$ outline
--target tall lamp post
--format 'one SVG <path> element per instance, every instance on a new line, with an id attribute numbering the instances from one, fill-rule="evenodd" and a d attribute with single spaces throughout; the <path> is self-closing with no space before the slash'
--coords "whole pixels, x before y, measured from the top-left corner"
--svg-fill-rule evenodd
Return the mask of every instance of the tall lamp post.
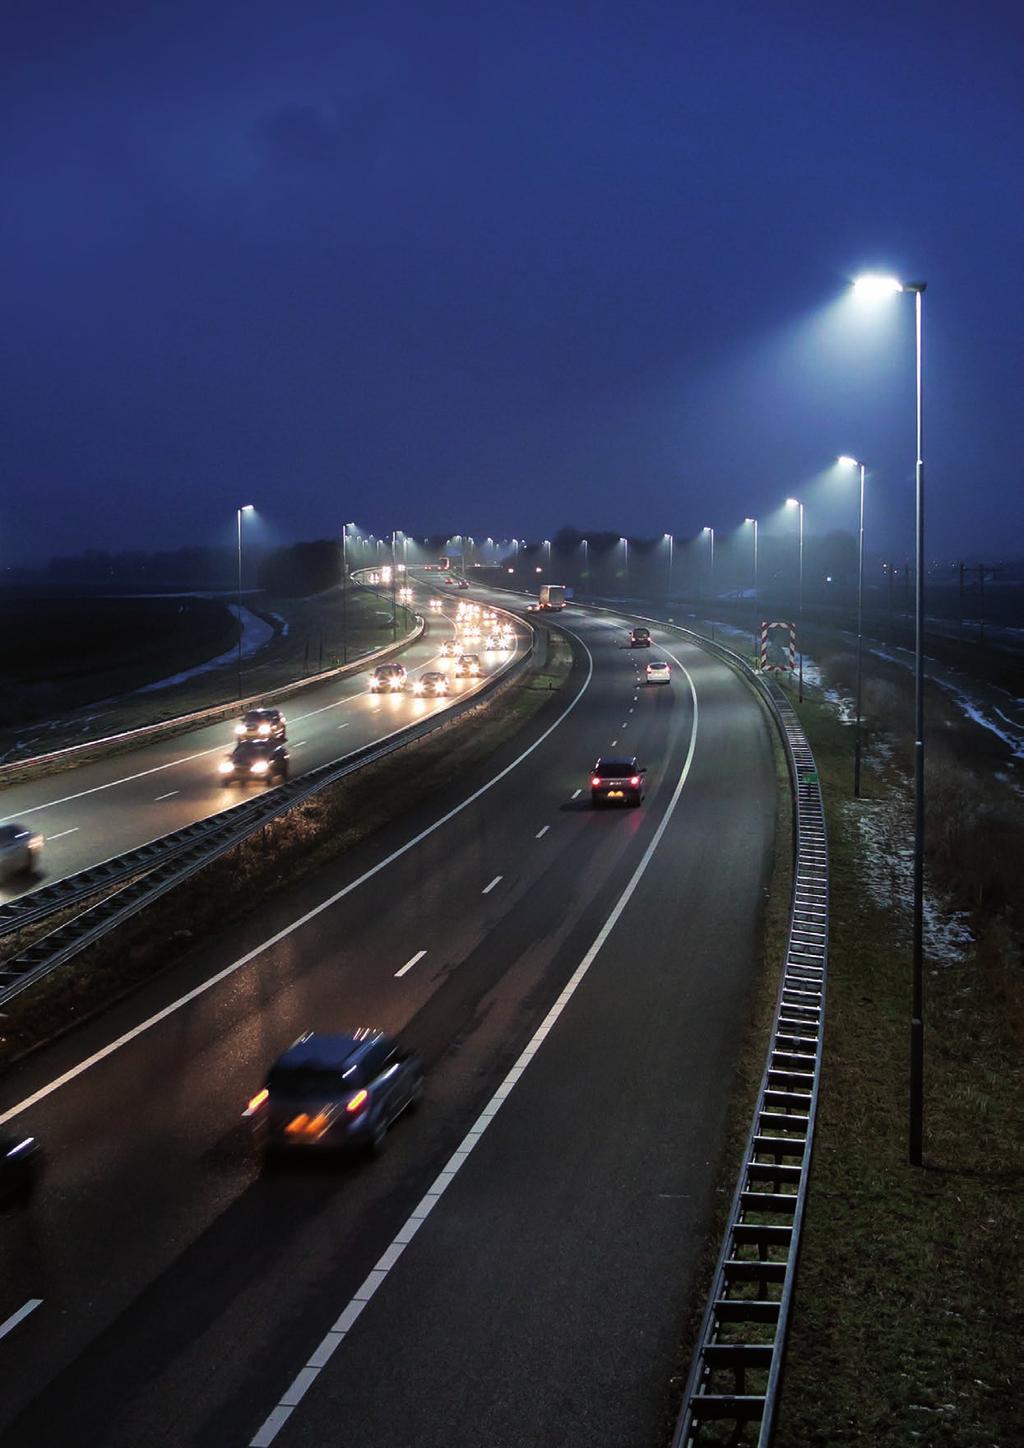
<path id="1" fill-rule="evenodd" d="M 397 641 L 397 531 L 393 530 L 391 536 L 391 591 L 392 613 L 393 643 Z"/>
<path id="2" fill-rule="evenodd" d="M 237 537 L 237 607 L 239 632 L 238 637 L 237 668 L 237 683 L 238 697 L 242 698 L 242 651 L 243 629 L 241 600 L 242 590 L 242 515 L 254 511 L 254 505 L 245 505 L 236 509 Z"/>
<path id="3" fill-rule="evenodd" d="M 922 346 L 924 281 L 903 282 L 891 277 L 865 276 L 857 279 L 854 286 L 861 295 L 875 299 L 901 293 L 911 293 L 915 296 L 916 436 L 915 496 L 916 501 L 915 660 L 915 823 L 913 881 L 912 1011 L 910 1045 L 910 1095 L 909 1158 L 912 1165 L 922 1165 L 923 1136 L 923 892 L 925 811 L 924 738 L 924 671 L 923 667 L 925 555 L 924 551 L 925 481 L 923 451 L 923 365 Z"/>
<path id="4" fill-rule="evenodd" d="M 674 540 L 672 533 L 665 533 L 664 537 L 668 541 L 669 547 L 668 588 L 669 598 L 671 596 L 673 585 Z"/>
<path id="5" fill-rule="evenodd" d="M 347 663 L 347 600 L 348 578 L 347 549 L 347 534 L 349 527 L 356 527 L 355 523 L 344 523 L 342 529 L 342 613 L 343 637 L 342 641 L 343 653 L 343 663 Z"/>
<path id="6" fill-rule="evenodd" d="M 804 503 L 794 498 L 787 498 L 786 507 L 796 507 L 798 511 L 798 614 L 799 670 L 798 701 L 803 702 L 803 664 L 804 660 L 803 645 L 803 588 L 804 566 Z"/>
<path id="7" fill-rule="evenodd" d="M 623 574 L 624 582 L 624 589 L 628 591 L 628 565 L 629 561 L 628 546 L 628 537 L 620 537 L 620 542 L 622 543 L 624 552 L 623 556 L 624 560 Z"/>
<path id="8" fill-rule="evenodd" d="M 709 606 L 711 629 L 711 637 L 714 641 L 715 633 L 715 626 L 713 614 L 714 596 L 714 527 L 706 526 L 701 530 L 709 538 Z"/>
<path id="9" fill-rule="evenodd" d="M 754 656 L 756 661 L 758 654 L 758 629 L 757 625 L 758 607 L 758 519 L 750 517 L 744 519 L 745 525 L 752 525 L 753 549 L 753 597 L 754 619 L 753 641 L 754 645 Z"/>
<path id="10" fill-rule="evenodd" d="M 860 797 L 861 759 L 862 679 L 862 630 L 863 606 L 864 538 L 865 484 L 865 463 L 844 454 L 838 458 L 838 463 L 859 468 L 859 509 L 858 564 L 857 627 L 857 648 L 854 759 L 854 797 Z"/>

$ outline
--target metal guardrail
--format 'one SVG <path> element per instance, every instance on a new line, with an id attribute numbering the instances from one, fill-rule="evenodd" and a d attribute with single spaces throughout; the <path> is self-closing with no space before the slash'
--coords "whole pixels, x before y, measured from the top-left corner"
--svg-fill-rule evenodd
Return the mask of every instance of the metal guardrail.
<path id="1" fill-rule="evenodd" d="M 83 873 L 88 879 L 76 889 L 77 875 L 61 883 L 69 887 L 63 899 L 49 907 L 47 914 L 112 886 L 112 894 L 0 964 L 0 1006 L 227 851 L 324 788 L 459 718 L 524 669 L 533 654 L 535 634 L 533 628 L 527 648 L 444 711 L 400 729 L 382 742 L 377 741 L 246 802 Z"/>
<path id="2" fill-rule="evenodd" d="M 89 754 L 129 741 L 141 742 L 216 722 L 257 707 L 290 697 L 309 688 L 362 670 L 388 658 L 417 640 L 425 630 L 425 620 L 416 614 L 416 626 L 402 639 L 360 656 L 343 664 L 244 698 L 213 705 L 151 724 L 67 746 L 61 749 L 0 763 L 0 788 L 7 779 L 58 764 L 87 758 Z M 353 573 L 352 582 L 379 597 L 386 597 L 379 590 L 363 583 Z"/>

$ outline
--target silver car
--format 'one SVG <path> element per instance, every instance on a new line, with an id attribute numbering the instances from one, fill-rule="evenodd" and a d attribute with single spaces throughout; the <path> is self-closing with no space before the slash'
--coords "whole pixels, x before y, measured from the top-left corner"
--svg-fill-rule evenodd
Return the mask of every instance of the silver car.
<path id="1" fill-rule="evenodd" d="M 38 868 L 43 847 L 43 836 L 17 823 L 11 822 L 0 826 L 0 879 L 6 879 L 32 872 Z"/>

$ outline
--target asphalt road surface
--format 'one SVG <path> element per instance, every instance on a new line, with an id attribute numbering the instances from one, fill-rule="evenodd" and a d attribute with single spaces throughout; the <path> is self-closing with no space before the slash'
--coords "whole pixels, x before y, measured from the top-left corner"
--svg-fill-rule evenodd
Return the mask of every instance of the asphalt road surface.
<path id="1" fill-rule="evenodd" d="M 216 767 L 233 742 L 233 723 L 221 721 L 168 739 L 158 740 L 112 758 L 95 760 L 52 776 L 35 778 L 0 790 L 0 823 L 12 819 L 44 834 L 43 868 L 36 876 L 2 882 L 0 901 L 12 899 L 144 844 L 231 806 L 262 785 L 223 785 Z M 305 690 L 282 705 L 288 721 L 288 747 L 292 777 L 349 754 L 424 716 L 442 711 L 472 686 L 471 680 L 451 680 L 452 696 L 426 700 L 405 692 L 385 696 L 369 692 L 367 670 Z M 420 605 L 427 619 L 427 634 L 400 655 L 412 679 L 417 673 L 435 668 L 451 674 L 455 660 L 438 657 L 440 642 L 455 635 L 451 620 L 456 600 L 445 600 L 447 616 L 426 611 L 427 592 L 421 592 Z M 486 653 L 479 649 L 485 675 L 514 656 L 507 653 Z"/>
<path id="2" fill-rule="evenodd" d="M 3 1218 L 0 1312 L 0 1442 L 7 1445 L 417 1445 L 618 1445 L 662 1442 L 696 1256 L 705 1235 L 726 1105 L 758 955 L 758 915 L 772 857 L 776 786 L 770 735 L 759 703 L 727 667 L 655 630 L 658 647 L 641 653 L 624 649 L 624 622 L 568 609 L 563 621 L 579 640 L 571 683 L 518 737 L 442 799 L 397 819 L 338 863 L 182 960 L 176 971 L 37 1057 L 0 1085 L 0 1106 L 45 1141 L 50 1168 L 32 1207 Z M 264 1176 L 239 1115 L 270 1061 L 302 1031 L 372 1024 L 397 1032 L 427 1063 L 426 1102 L 390 1133 L 383 1158 L 367 1164 L 309 1163 Z M 592 810 L 586 781 L 595 755 L 634 751 L 650 769 L 643 808 Z M 637 676 L 649 657 L 670 657 L 673 684 L 645 687 Z"/>

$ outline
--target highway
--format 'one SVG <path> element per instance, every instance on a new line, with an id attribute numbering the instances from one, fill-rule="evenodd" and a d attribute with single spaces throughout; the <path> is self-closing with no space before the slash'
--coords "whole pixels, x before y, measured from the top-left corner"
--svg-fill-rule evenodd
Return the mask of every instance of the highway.
<path id="1" fill-rule="evenodd" d="M 771 740 L 760 704 L 728 668 L 655 628 L 656 649 L 625 650 L 624 621 L 567 610 L 576 655 L 570 682 L 517 737 L 427 807 L 415 807 L 286 897 L 256 904 L 248 921 L 187 955 L 175 969 L 0 1082 L 0 1111 L 45 1141 L 50 1169 L 30 1210 L 3 1218 L 0 1312 L 0 1443 L 19 1444 L 373 1445 L 652 1444 L 662 1440 L 697 1253 L 705 1235 L 728 1095 L 758 955 L 758 915 L 772 859 L 776 788 Z M 397 1124 L 379 1161 L 340 1167 L 319 1161 L 263 1177 L 240 1115 L 268 1063 L 304 1029 L 342 1029 L 361 1023 L 391 1029 L 425 1058 L 429 1089 L 421 1111 Z M 612 749 L 635 751 L 650 770 L 643 808 L 593 810 L 586 795 L 590 763 Z M 649 656 L 670 658 L 672 686 L 643 686 L 637 673 Z"/>
<path id="2" fill-rule="evenodd" d="M 42 870 L 32 877 L 6 880 L 0 888 L 0 903 L 145 844 L 235 804 L 245 796 L 245 787 L 223 785 L 216 766 L 233 742 L 233 721 L 220 721 L 178 735 L 145 743 L 129 752 L 87 762 L 58 774 L 29 779 L 0 790 L 0 823 L 13 819 L 45 835 Z M 383 696 L 369 692 L 367 670 L 311 687 L 281 704 L 288 721 L 288 747 L 292 777 L 363 747 L 422 717 L 441 711 L 470 687 L 469 680 L 452 681 L 451 699 L 419 699 L 408 693 Z M 427 633 L 400 655 L 411 675 L 434 668 L 451 673 L 455 661 L 437 656 L 441 640 L 453 637 L 454 600 L 445 600 L 446 614 L 426 612 L 427 592 L 419 601 L 427 619 Z M 510 654 L 485 654 L 480 650 L 485 674 L 506 661 Z M 517 648 L 526 640 L 520 633 Z"/>

